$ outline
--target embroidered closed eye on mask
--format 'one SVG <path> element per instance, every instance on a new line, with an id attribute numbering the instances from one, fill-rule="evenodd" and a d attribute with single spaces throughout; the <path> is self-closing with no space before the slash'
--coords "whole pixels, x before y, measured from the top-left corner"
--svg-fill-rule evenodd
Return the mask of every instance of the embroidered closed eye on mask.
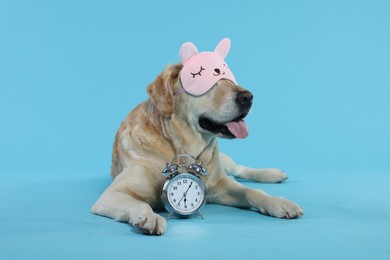
<path id="1" fill-rule="evenodd" d="M 224 60 L 229 52 L 231 43 L 230 39 L 226 38 L 221 40 L 213 52 L 198 52 L 197 47 L 191 42 L 184 43 L 179 51 L 180 61 L 183 67 L 180 73 L 180 77 L 183 88 L 176 91 L 175 94 L 179 94 L 185 92 L 195 96 L 200 96 L 206 93 L 221 79 L 227 79 L 237 84 L 234 76 L 227 64 Z"/>

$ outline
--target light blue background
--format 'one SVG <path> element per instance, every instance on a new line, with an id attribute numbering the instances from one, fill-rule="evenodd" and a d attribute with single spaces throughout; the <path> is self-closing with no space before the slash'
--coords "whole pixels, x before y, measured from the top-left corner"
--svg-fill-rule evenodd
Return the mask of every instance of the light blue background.
<path id="1" fill-rule="evenodd" d="M 76 256 L 105 258 L 110 252 L 121 257 L 141 256 L 147 252 L 151 257 L 161 251 L 168 257 L 169 252 L 161 247 L 171 243 L 202 242 L 202 257 L 220 259 L 234 258 L 242 255 L 292 259 L 305 257 L 329 259 L 331 254 L 334 258 L 390 259 L 390 209 L 388 185 L 390 169 L 390 1 L 84 1 L 0 1 L 0 199 L 1 205 L 0 228 L 0 258 L 67 258 Z M 110 182 L 109 172 L 112 143 L 117 127 L 131 109 L 147 98 L 145 88 L 167 64 L 178 62 L 178 50 L 183 42 L 192 41 L 202 50 L 212 50 L 224 36 L 232 39 L 232 48 L 227 60 L 239 83 L 254 93 L 255 101 L 253 109 L 247 120 L 251 136 L 244 140 L 221 141 L 221 148 L 241 163 L 258 167 L 280 167 L 289 173 L 291 179 L 283 185 L 260 185 L 244 181 L 245 185 L 262 188 L 273 194 L 286 196 L 299 202 L 305 209 L 305 217 L 296 221 L 284 221 L 260 216 L 256 213 L 206 204 L 206 221 L 189 220 L 187 233 L 178 231 L 186 222 L 170 222 L 165 238 L 147 238 L 136 234 L 126 226 L 88 214 L 89 207 Z M 142 247 L 146 242 L 159 248 L 151 251 Z M 177 251 L 184 256 L 188 245 Z M 220 225 L 221 215 L 226 219 L 226 226 Z"/>

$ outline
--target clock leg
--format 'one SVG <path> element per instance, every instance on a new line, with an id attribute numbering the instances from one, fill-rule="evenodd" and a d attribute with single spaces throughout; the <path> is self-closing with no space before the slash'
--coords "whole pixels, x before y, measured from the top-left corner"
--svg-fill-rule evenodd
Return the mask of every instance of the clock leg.
<path id="1" fill-rule="evenodd" d="M 170 212 L 169 213 L 169 214 L 166 219 L 168 220 L 172 218 L 174 216 L 174 212 L 172 211 Z"/>
<path id="2" fill-rule="evenodd" d="M 205 219 L 204 215 L 203 214 L 199 209 L 197 212 L 199 216 L 203 219 Z"/>

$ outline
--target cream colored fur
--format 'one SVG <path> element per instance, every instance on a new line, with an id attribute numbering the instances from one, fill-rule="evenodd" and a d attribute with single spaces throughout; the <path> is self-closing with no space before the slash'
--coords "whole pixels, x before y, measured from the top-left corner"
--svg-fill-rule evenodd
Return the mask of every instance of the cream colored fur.
<path id="1" fill-rule="evenodd" d="M 173 96 L 174 91 L 181 87 L 178 76 L 182 65 L 168 65 L 165 69 L 148 88 L 149 99 L 133 109 L 118 129 L 113 147 L 111 175 L 113 179 L 112 183 L 104 192 L 92 208 L 93 213 L 112 218 L 116 220 L 129 223 L 146 234 L 160 235 L 165 232 L 167 224 L 165 219 L 152 210 L 162 208 L 160 197 L 160 190 L 164 179 L 161 172 L 165 165 L 177 154 L 184 152 L 193 155 L 201 162 L 208 171 L 208 175 L 204 179 L 208 191 L 207 196 L 207 202 L 233 206 L 258 209 L 261 213 L 280 218 L 296 218 L 303 215 L 302 209 L 294 203 L 283 198 L 271 196 L 260 190 L 245 187 L 227 176 L 229 174 L 238 177 L 257 181 L 274 183 L 286 180 L 287 176 L 284 172 L 277 169 L 254 169 L 238 165 L 229 157 L 218 150 L 216 136 L 200 127 L 198 121 L 201 114 L 222 122 L 237 117 L 238 109 L 235 101 L 238 92 L 245 90 L 228 80 L 221 80 L 206 94 L 198 98 L 187 94 Z"/>

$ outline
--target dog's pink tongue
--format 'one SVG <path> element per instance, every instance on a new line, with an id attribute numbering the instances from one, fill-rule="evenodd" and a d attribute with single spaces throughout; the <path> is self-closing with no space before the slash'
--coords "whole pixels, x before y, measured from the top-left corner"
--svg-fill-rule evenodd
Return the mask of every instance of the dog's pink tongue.
<path id="1" fill-rule="evenodd" d="M 236 122 L 236 121 L 229 122 L 225 124 L 228 128 L 231 133 L 237 138 L 245 138 L 249 135 L 247 126 L 244 120 L 240 120 Z"/>

